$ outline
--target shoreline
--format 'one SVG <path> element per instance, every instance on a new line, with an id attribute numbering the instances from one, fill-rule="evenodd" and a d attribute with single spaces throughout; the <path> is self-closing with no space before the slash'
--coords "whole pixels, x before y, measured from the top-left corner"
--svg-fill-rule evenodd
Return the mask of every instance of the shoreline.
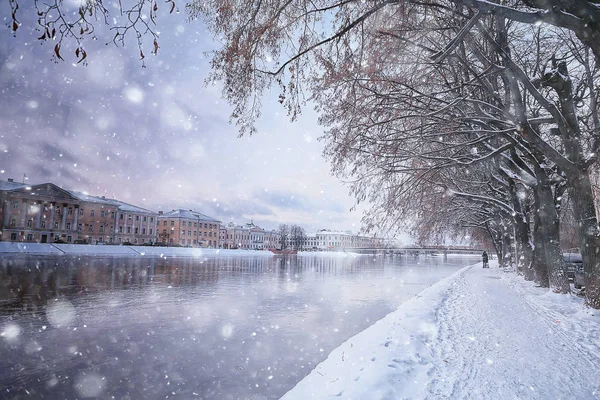
<path id="1" fill-rule="evenodd" d="M 182 247 L 140 246 L 106 245 L 65 244 L 0 242 L 0 257 L 7 257 L 21 255 L 43 256 L 54 255 L 74 255 L 97 256 L 135 256 L 186 257 L 251 256 L 270 257 L 282 257 L 268 250 L 192 248 Z M 300 256 L 356 257 L 364 254 L 339 251 L 334 252 L 324 251 L 320 252 L 307 251 L 296 254 Z"/>

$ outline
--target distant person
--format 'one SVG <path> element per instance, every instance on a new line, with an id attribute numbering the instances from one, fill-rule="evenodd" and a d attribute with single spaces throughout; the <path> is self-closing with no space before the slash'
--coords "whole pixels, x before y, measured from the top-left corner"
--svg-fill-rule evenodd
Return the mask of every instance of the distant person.
<path id="1" fill-rule="evenodd" d="M 484 268 L 489 268 L 488 257 L 488 255 L 486 251 L 484 251 L 482 255 L 483 267 Z"/>

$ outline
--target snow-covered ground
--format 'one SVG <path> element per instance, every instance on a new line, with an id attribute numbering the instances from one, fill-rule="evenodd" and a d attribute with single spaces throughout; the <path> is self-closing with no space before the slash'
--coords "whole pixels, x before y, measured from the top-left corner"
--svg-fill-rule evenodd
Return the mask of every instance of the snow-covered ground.
<path id="1" fill-rule="evenodd" d="M 557 295 L 498 269 L 496 262 L 491 262 L 492 269 L 482 269 L 480 264 L 465 268 L 425 290 L 367 329 L 347 341 L 336 349 L 306 377 L 281 399 L 289 400 L 338 398 L 351 399 L 600 399 L 600 313 L 584 308 L 582 299 L 573 295 Z"/>

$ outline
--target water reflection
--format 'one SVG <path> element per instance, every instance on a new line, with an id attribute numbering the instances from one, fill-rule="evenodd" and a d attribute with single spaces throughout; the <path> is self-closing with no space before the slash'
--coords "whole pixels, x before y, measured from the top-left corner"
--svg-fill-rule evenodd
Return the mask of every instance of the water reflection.
<path id="1" fill-rule="evenodd" d="M 304 376 L 335 347 L 397 307 L 402 301 L 469 262 L 465 259 L 412 259 L 366 256 L 347 258 L 319 257 L 294 257 L 152 258 L 20 257 L 2 260 L 0 271 L 0 363 L 0 388 L 6 388 L 0 397 L 13 398 L 24 396 L 59 398 L 103 397 L 128 398 L 212 398 L 217 399 L 278 398 Z"/>

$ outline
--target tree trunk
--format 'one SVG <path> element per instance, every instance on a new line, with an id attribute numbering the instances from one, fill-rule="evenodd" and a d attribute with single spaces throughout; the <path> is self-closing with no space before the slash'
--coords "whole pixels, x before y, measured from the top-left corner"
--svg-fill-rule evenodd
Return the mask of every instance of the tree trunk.
<path id="1" fill-rule="evenodd" d="M 491 240 L 494 247 L 494 250 L 497 256 L 499 266 L 502 266 L 503 262 L 502 245 L 502 237 L 500 233 L 495 229 L 493 229 L 488 225 L 490 224 L 486 224 L 486 228 Z"/>
<path id="2" fill-rule="evenodd" d="M 545 238 L 543 233 L 542 222 L 538 211 L 534 215 L 534 220 L 533 237 L 534 245 L 533 268 L 535 272 L 536 279 L 542 287 L 549 287 L 549 283 L 547 263 L 545 252 Z M 538 203 L 537 196 L 536 196 L 536 207 Z"/>
<path id="3" fill-rule="evenodd" d="M 513 268 L 512 260 L 513 254 L 513 250 L 511 234 L 505 227 L 502 236 L 502 267 L 508 267 Z"/>
<path id="4" fill-rule="evenodd" d="M 585 278 L 584 282 L 585 286 L 586 304 L 591 307 L 596 309 L 600 309 L 600 241 L 592 189 L 589 176 L 586 172 L 581 172 L 578 177 L 573 177 L 569 180 L 575 217 L 579 228 L 581 244 L 581 250 L 583 262 Z"/>
<path id="5" fill-rule="evenodd" d="M 536 253 L 545 272 L 546 285 L 541 285 L 545 287 L 551 287 L 554 292 L 559 293 L 570 293 L 570 287 L 560 245 L 560 238 L 559 234 L 560 230 L 559 219 L 553 194 L 547 174 L 539 165 L 535 165 L 536 174 L 538 182 L 535 192 L 536 213 L 535 214 L 535 241 Z"/>

